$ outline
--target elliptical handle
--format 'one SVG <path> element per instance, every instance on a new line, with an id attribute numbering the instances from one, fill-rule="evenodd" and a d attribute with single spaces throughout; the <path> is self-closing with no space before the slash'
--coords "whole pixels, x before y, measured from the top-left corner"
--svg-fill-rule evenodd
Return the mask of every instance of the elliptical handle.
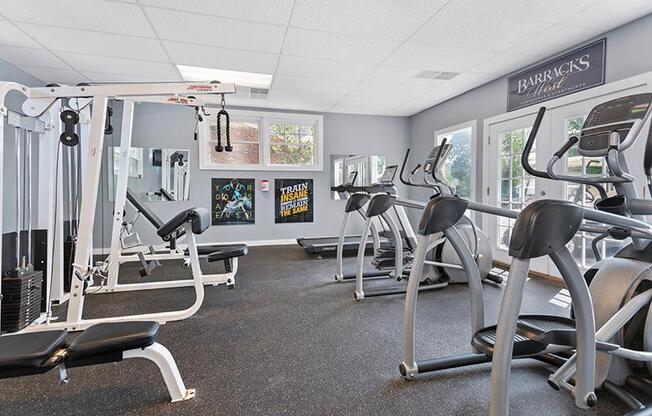
<path id="1" fill-rule="evenodd" d="M 404 178 L 404 173 L 411 150 L 410 148 L 407 148 L 407 150 L 404 157 L 401 168 L 399 178 L 402 183 L 406 185 L 413 185 L 413 184 Z"/>
<path id="2" fill-rule="evenodd" d="M 448 138 L 444 137 L 441 142 L 439 146 L 439 150 L 435 158 L 431 171 L 431 175 L 434 180 L 438 182 L 441 182 L 439 178 L 437 176 L 437 167 L 440 159 L 443 153 L 447 143 L 447 139 Z"/>
<path id="3" fill-rule="evenodd" d="M 573 136 L 569 138 L 569 139 L 558 151 L 554 153 L 554 157 L 555 156 L 560 159 L 564 156 L 564 154 L 568 152 L 579 140 L 578 136 Z"/>
<path id="4" fill-rule="evenodd" d="M 523 151 L 521 158 L 521 163 L 523 167 L 526 172 L 533 176 L 547 179 L 551 179 L 550 175 L 546 172 L 537 170 L 532 167 L 529 162 L 529 157 L 537 135 L 542 121 L 546 111 L 546 107 L 541 107 L 538 111 L 536 118 L 532 127 Z"/>

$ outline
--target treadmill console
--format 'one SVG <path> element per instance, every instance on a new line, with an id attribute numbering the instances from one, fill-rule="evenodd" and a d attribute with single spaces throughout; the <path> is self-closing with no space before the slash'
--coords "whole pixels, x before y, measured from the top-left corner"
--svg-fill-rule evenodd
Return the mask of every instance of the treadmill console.
<path id="1" fill-rule="evenodd" d="M 346 180 L 343 185 L 344 186 L 352 186 L 354 185 L 358 175 L 358 171 L 351 171 L 348 175 Z"/>
<path id="2" fill-rule="evenodd" d="M 386 167 L 381 178 L 380 179 L 380 184 L 387 185 L 392 185 L 398 168 L 398 165 L 389 165 L 391 166 L 386 166 Z"/>
<path id="3" fill-rule="evenodd" d="M 578 148 L 580 155 L 591 157 L 607 155 L 609 148 L 609 137 L 612 132 L 618 132 L 620 139 L 619 149 L 623 150 L 629 147 L 634 141 L 638 132 L 647 118 L 652 102 L 652 93 L 642 93 L 615 99 L 601 104 L 593 108 L 587 117 L 582 128 Z"/>

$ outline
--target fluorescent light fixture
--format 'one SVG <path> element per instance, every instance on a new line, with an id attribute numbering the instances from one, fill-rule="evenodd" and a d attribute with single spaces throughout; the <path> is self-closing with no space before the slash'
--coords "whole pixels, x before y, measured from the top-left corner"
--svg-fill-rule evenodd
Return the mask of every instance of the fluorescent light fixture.
<path id="1" fill-rule="evenodd" d="M 267 74 L 246 72 L 226 70 L 203 67 L 180 65 L 176 65 L 185 81 L 211 81 L 216 80 L 225 83 L 233 83 L 240 86 L 244 86 L 256 88 L 270 88 L 272 80 L 272 74 Z"/>

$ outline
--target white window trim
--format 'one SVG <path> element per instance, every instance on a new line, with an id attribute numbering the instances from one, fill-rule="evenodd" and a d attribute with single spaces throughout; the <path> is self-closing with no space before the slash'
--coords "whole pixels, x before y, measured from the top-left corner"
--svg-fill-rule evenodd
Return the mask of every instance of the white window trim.
<path id="1" fill-rule="evenodd" d="M 476 182 L 477 166 L 478 134 L 477 130 L 478 122 L 477 120 L 472 120 L 452 126 L 442 129 L 436 130 L 434 133 L 434 142 L 435 146 L 439 144 L 438 139 L 439 136 L 449 134 L 461 130 L 471 128 L 471 193 L 470 198 L 472 201 L 476 201 L 477 195 Z"/>
<path id="2" fill-rule="evenodd" d="M 231 119 L 248 119 L 260 121 L 259 154 L 260 165 L 238 165 L 209 163 L 210 153 L 206 152 L 209 141 L 209 123 L 203 122 L 199 134 L 199 170 L 229 170 L 236 171 L 240 170 L 255 171 L 323 171 L 323 115 L 291 113 L 241 110 L 230 110 Z M 273 121 L 296 122 L 308 122 L 315 123 L 315 162 L 312 166 L 290 165 L 276 165 L 270 163 L 270 141 L 269 126 Z"/>

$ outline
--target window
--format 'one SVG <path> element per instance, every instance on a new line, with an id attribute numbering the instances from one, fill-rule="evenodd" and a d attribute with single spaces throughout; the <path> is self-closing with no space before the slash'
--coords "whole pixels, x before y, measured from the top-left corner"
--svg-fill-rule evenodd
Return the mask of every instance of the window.
<path id="1" fill-rule="evenodd" d="M 315 135 L 316 125 L 312 123 L 298 122 L 280 122 L 272 122 L 270 126 L 270 163 L 274 165 L 309 166 L 314 164 L 315 152 Z"/>
<path id="2" fill-rule="evenodd" d="M 235 118 L 230 122 L 230 138 L 233 148 L 233 152 L 218 152 L 214 150 L 217 143 L 217 132 L 216 117 L 209 118 L 210 137 L 208 144 L 210 151 L 210 162 L 213 164 L 238 165 L 259 165 L 261 160 L 260 151 L 260 126 L 261 122 L 259 119 Z"/>
<path id="3" fill-rule="evenodd" d="M 208 117 L 200 131 L 200 169 L 252 170 L 323 170 L 322 151 L 322 133 L 323 117 L 314 115 L 246 111 L 232 110 L 231 115 L 230 136 L 233 152 L 217 152 L 215 148 L 217 141 L 217 125 L 215 116 Z"/>
<path id="4" fill-rule="evenodd" d="M 530 128 L 522 128 L 500 133 L 500 170 L 499 174 L 500 200 L 500 207 L 515 211 L 520 211 L 527 205 L 535 199 L 535 179 L 524 171 L 521 164 L 521 156 L 524 144 L 530 132 Z M 497 217 L 497 228 L 498 246 L 502 249 L 508 249 L 512 229 L 516 220 L 509 218 Z M 535 164 L 535 148 L 530 154 L 530 163 Z"/>
<path id="5" fill-rule="evenodd" d="M 607 173 L 607 167 L 603 157 L 586 157 L 580 156 L 576 145 L 570 149 L 567 155 L 566 165 L 567 173 L 574 176 L 600 176 Z M 585 269 L 594 264 L 596 260 L 592 247 L 592 242 L 595 234 L 579 231 L 567 245 L 578 265 Z M 598 191 L 593 187 L 577 184 L 565 183 L 565 192 L 567 200 L 588 208 L 593 208 L 594 204 L 600 197 Z M 608 238 L 604 238 L 597 247 L 601 257 L 612 256 L 624 246 L 625 242 Z M 576 116 L 565 119 L 565 137 L 579 136 L 585 116 Z M 615 192 L 613 184 L 607 184 L 606 189 L 610 196 Z"/>
<path id="6" fill-rule="evenodd" d="M 446 138 L 448 144 L 452 145 L 451 150 L 442 168 L 442 175 L 447 184 L 453 187 L 457 195 L 463 198 L 469 199 L 471 198 L 473 166 L 472 148 L 473 140 L 473 127 L 469 126 L 461 129 L 455 130 L 445 133 L 438 133 L 436 137 L 436 143 L 439 144 Z"/>

